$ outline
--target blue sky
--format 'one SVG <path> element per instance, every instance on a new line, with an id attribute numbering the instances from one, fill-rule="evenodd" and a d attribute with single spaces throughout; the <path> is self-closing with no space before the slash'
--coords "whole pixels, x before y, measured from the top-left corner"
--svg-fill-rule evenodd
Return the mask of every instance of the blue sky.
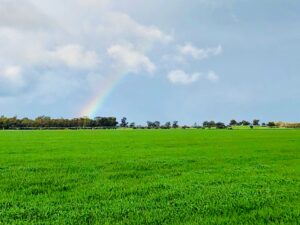
<path id="1" fill-rule="evenodd" d="M 67 0 L 63 1 L 57 0 L 0 0 L 0 113 L 7 116 L 34 117 L 41 115 L 48 115 L 52 117 L 77 117 L 99 90 L 114 76 L 122 75 L 122 79 L 110 85 L 105 96 L 100 96 L 100 102 L 91 116 L 126 116 L 131 121 L 142 123 L 148 120 L 159 120 L 163 122 L 177 120 L 181 123 L 190 124 L 207 120 L 228 121 L 233 118 L 238 120 L 259 118 L 264 121 L 299 121 L 300 109 L 300 68 L 299 63 L 300 41 L 300 2 L 289 0 L 150 0 Z"/>

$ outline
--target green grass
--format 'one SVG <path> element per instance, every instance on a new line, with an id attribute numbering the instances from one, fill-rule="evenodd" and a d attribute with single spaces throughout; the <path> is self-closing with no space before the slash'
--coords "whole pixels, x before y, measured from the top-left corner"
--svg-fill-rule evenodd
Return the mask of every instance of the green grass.
<path id="1" fill-rule="evenodd" d="M 238 130 L 257 129 L 261 129 L 259 130 L 264 129 L 264 130 L 269 129 L 273 130 L 278 129 L 286 129 L 288 128 L 279 127 L 275 127 L 271 128 L 266 126 L 267 127 L 259 126 L 253 126 L 253 128 L 252 128 L 249 126 L 232 126 L 233 129 Z"/>
<path id="2" fill-rule="evenodd" d="M 0 131 L 0 224 L 244 224 L 300 224 L 300 130 L 272 130 L 130 130 L 94 131 Z"/>

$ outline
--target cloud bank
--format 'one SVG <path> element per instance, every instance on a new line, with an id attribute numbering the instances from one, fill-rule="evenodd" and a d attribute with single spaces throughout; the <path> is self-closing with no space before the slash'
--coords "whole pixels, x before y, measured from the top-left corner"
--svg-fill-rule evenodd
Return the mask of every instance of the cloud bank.
<path id="1" fill-rule="evenodd" d="M 164 69 L 160 63 L 163 55 L 176 51 L 176 57 L 182 59 L 192 64 L 191 59 L 202 60 L 215 56 L 221 55 L 223 49 L 221 45 L 214 48 L 199 48 L 192 44 L 181 45 L 172 34 L 161 29 L 155 24 L 143 24 L 125 12 L 116 10 L 114 6 L 115 1 L 109 0 L 66 0 L 61 7 L 62 1 L 54 0 L 50 1 L 28 0 L 0 0 L 0 98 L 3 102 L 7 97 L 16 99 L 21 98 L 26 102 L 40 104 L 60 102 L 62 97 L 66 99 L 88 98 L 99 85 L 103 77 L 111 75 L 116 68 L 124 74 L 150 74 L 154 76 L 158 74 L 164 74 L 171 84 L 188 85 L 196 82 L 206 76 L 199 72 L 189 74 L 179 67 L 181 62 L 176 62 L 173 68 Z M 210 73 L 205 80 L 215 82 L 219 80 L 218 76 L 214 73 Z"/>

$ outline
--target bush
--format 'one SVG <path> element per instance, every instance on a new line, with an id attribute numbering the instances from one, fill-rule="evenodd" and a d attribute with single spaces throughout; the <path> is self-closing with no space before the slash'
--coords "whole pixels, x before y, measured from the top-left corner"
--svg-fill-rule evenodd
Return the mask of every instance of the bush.
<path id="1" fill-rule="evenodd" d="M 267 125 L 267 126 L 272 128 L 276 126 L 275 122 L 269 122 Z"/>
<path id="2" fill-rule="evenodd" d="M 217 129 L 222 129 L 226 128 L 226 125 L 224 123 L 220 122 L 216 123 L 215 125 Z"/>

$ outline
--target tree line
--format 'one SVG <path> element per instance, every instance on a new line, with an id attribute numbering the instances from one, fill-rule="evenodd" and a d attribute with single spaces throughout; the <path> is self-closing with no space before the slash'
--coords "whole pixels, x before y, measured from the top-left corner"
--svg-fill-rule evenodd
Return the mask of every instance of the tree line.
<path id="1" fill-rule="evenodd" d="M 63 118 L 56 119 L 45 116 L 40 116 L 34 119 L 26 118 L 9 117 L 1 116 L 0 119 L 0 129 L 68 129 L 112 129 L 121 128 L 144 129 L 174 129 L 179 128 L 186 129 L 190 128 L 205 129 L 231 129 L 235 126 L 249 126 L 251 129 L 257 126 L 270 127 L 282 127 L 288 123 L 278 123 L 272 122 L 264 123 L 260 123 L 260 120 L 256 119 L 250 122 L 245 120 L 240 121 L 232 120 L 227 124 L 221 122 L 209 121 L 205 121 L 200 124 L 195 123 L 193 126 L 179 125 L 179 122 L 177 121 L 162 123 L 159 121 L 147 121 L 145 125 L 137 125 L 133 122 L 129 123 L 126 117 L 123 117 L 119 123 L 115 117 L 96 117 L 92 119 L 86 117 L 80 118 L 67 119 Z M 297 127 L 294 123 L 292 127 Z M 299 125 L 300 128 L 300 124 L 296 124 Z"/>
<path id="2" fill-rule="evenodd" d="M 20 119 L 16 117 L 6 118 L 8 117 L 0 116 L 0 129 L 55 129 L 64 128 L 73 129 L 96 128 L 115 128 L 118 123 L 116 117 L 97 117 L 93 119 L 87 118 L 80 118 L 66 119 L 62 118 L 58 119 L 54 119 L 46 116 L 41 116 L 34 119 L 24 118 Z"/>

